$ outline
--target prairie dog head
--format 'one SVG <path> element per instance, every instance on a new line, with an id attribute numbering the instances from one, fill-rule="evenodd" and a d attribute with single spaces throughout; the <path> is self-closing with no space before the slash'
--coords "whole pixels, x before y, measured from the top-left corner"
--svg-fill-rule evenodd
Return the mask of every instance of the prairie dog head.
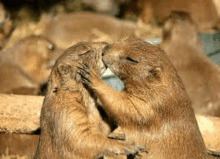
<path id="1" fill-rule="evenodd" d="M 105 67 L 102 61 L 102 58 L 103 48 L 108 44 L 104 42 L 96 42 L 92 43 L 84 42 L 80 42 L 67 49 L 58 59 L 52 71 L 49 82 L 49 90 L 54 90 L 57 86 L 57 88 L 63 86 L 63 87 L 67 87 L 67 89 L 78 90 L 78 85 L 80 82 L 81 76 L 77 73 L 79 70 L 78 66 L 79 67 L 83 66 L 80 64 L 84 64 L 88 66 L 93 68 L 93 70 L 97 72 L 97 74 L 101 76 L 101 73 Z"/>
<path id="2" fill-rule="evenodd" d="M 137 89 L 137 87 L 141 87 L 145 89 L 138 89 L 139 90 L 144 90 L 153 88 L 158 87 L 162 85 L 166 85 L 170 82 L 167 82 L 169 79 L 176 78 L 176 72 L 173 67 L 165 53 L 158 47 L 152 45 L 139 39 L 131 38 L 124 41 L 118 42 L 111 45 L 106 46 L 104 50 L 103 57 L 103 62 L 109 67 L 111 71 L 123 81 L 127 90 L 131 88 L 132 89 Z"/>
<path id="3" fill-rule="evenodd" d="M 32 78 L 36 80 L 37 83 L 42 83 L 46 80 L 48 79 L 51 70 L 56 58 L 58 57 L 57 49 L 54 43 L 45 38 L 41 36 L 29 36 L 19 41 L 14 47 L 10 49 L 11 53 L 10 52 L 11 55 L 5 55 L 7 56 L 11 56 L 10 58 L 23 68 Z M 6 54 L 7 54 L 7 50 L 6 49 Z"/>

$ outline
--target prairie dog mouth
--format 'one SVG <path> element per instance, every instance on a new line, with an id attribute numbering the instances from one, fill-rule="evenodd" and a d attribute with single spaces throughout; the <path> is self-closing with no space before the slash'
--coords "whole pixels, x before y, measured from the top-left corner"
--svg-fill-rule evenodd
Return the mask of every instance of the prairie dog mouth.
<path id="1" fill-rule="evenodd" d="M 121 79 L 119 78 L 106 66 L 104 62 L 102 62 L 101 67 L 101 77 L 109 86 L 114 88 L 119 91 L 122 91 L 124 89 L 124 85 L 123 81 L 119 80 Z"/>

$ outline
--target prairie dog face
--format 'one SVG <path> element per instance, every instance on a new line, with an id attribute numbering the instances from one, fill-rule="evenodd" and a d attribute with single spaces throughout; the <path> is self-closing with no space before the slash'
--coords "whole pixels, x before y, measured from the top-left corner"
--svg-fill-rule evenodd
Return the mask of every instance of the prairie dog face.
<path id="1" fill-rule="evenodd" d="M 57 54 L 57 50 L 54 43 L 41 36 L 32 36 L 25 38 L 16 44 L 18 49 L 19 47 L 19 51 L 17 53 L 18 55 L 16 59 L 17 63 L 23 67 L 38 83 L 43 83 L 49 76 L 52 67 L 58 55 L 55 54 Z"/>
<path id="2" fill-rule="evenodd" d="M 166 82 L 162 81 L 168 79 L 163 77 L 173 73 L 173 71 L 169 71 L 169 68 L 174 69 L 171 65 L 165 53 L 159 48 L 150 44 L 139 39 L 132 38 L 124 41 L 112 44 L 107 46 L 104 50 L 103 57 L 103 61 L 110 69 L 114 73 L 123 81 L 126 86 L 126 82 L 127 83 L 141 86 L 146 85 L 150 86 L 152 84 L 162 84 Z"/>
<path id="3" fill-rule="evenodd" d="M 85 42 L 80 42 L 67 49 L 58 59 L 52 71 L 52 73 L 50 79 L 52 79 L 54 79 L 53 82 L 49 79 L 49 84 L 51 81 L 54 86 L 52 87 L 59 87 L 60 84 L 63 84 L 68 85 L 69 82 L 79 83 L 81 78 L 77 72 L 79 71 L 79 67 L 81 67 L 81 64 L 84 64 L 91 68 L 95 71 L 101 76 L 101 73 L 105 67 L 102 61 L 102 57 L 103 49 L 107 44 L 108 43 L 100 42 L 89 43 Z M 72 87 L 76 87 L 71 84 L 69 87 L 74 86 Z"/>

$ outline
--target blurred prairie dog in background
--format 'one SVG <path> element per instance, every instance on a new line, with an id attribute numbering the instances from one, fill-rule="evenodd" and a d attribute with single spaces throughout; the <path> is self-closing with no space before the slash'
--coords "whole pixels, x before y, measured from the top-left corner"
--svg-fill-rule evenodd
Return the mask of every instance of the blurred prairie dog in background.
<path id="1" fill-rule="evenodd" d="M 4 47 L 6 40 L 8 37 L 12 29 L 12 21 L 10 19 L 9 12 L 8 14 L 3 4 L 0 1 L 0 50 Z"/>
<path id="2" fill-rule="evenodd" d="M 56 47 L 54 43 L 50 41 L 46 38 L 45 37 L 32 35 L 24 38 L 18 41 L 13 47 L 3 51 L 1 54 L 9 59 L 19 66 L 37 83 L 40 84 L 44 82 L 48 79 L 50 72 L 57 57 L 61 54 L 62 50 Z"/>
<path id="3" fill-rule="evenodd" d="M 130 37 L 130 36 L 143 38 L 144 40 L 154 35 L 151 34 L 151 30 L 140 27 L 135 23 L 131 21 L 125 20 L 121 20 L 109 15 L 95 13 L 83 12 L 81 13 L 59 14 L 50 20 L 48 22 L 44 27 L 46 28 L 42 30 L 41 34 L 54 42 L 57 46 L 65 49 L 74 44 L 81 41 L 86 41 L 99 42 L 104 41 L 110 43 L 115 42 L 125 37 Z"/>
<path id="4" fill-rule="evenodd" d="M 203 137 L 206 147 L 211 150 L 220 152 L 220 146 L 219 148 L 220 142 L 220 119 L 219 117 L 207 116 L 196 114 L 196 118 L 199 126 L 199 128 Z"/>
<path id="5" fill-rule="evenodd" d="M 185 12 L 173 11 L 169 19 L 167 19 L 164 25 L 163 32 L 163 38 L 162 42 L 160 46 L 166 53 L 173 64 L 182 80 L 188 94 L 192 102 L 192 105 L 196 113 L 216 116 L 220 117 L 220 67 L 207 57 L 203 50 L 203 46 L 198 33 L 197 26 L 193 20 L 191 19 L 190 14 Z"/>

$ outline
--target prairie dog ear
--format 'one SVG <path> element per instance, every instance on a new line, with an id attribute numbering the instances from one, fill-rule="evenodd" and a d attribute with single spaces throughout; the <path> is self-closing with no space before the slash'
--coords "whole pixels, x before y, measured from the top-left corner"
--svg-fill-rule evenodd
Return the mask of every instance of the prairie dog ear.
<path id="1" fill-rule="evenodd" d="M 148 78 L 152 80 L 152 79 L 156 80 L 160 80 L 161 78 L 161 68 L 159 67 L 155 67 L 149 70 L 149 74 Z"/>
<path id="2" fill-rule="evenodd" d="M 71 66 L 69 65 L 64 65 L 60 64 L 58 67 L 58 71 L 59 71 L 61 75 L 65 75 L 69 74 L 71 70 Z"/>

